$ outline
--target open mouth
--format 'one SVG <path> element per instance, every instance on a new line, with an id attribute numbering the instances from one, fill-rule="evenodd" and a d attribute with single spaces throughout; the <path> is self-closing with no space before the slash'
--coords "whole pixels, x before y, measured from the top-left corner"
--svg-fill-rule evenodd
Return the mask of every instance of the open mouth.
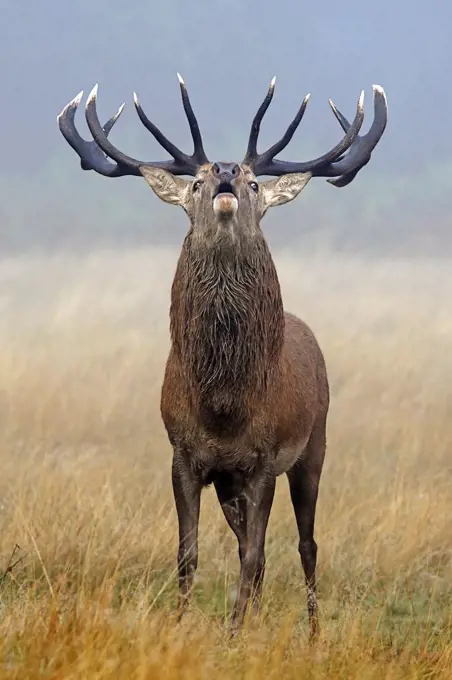
<path id="1" fill-rule="evenodd" d="M 214 212 L 220 221 L 229 221 L 237 213 L 238 207 L 238 198 L 232 184 L 225 182 L 221 182 L 214 192 L 213 205 Z"/>
<path id="2" fill-rule="evenodd" d="M 236 199 L 237 197 L 234 187 L 230 184 L 231 183 L 226 182 L 222 182 L 217 188 L 215 192 L 214 197 L 215 198 L 221 194 L 232 194 Z"/>

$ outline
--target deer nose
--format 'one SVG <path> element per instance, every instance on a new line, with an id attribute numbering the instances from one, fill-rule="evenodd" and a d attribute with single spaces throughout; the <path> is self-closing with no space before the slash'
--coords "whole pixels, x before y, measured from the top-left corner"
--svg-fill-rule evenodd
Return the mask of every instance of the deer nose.
<path id="1" fill-rule="evenodd" d="M 212 173 L 218 180 L 226 182 L 230 182 L 238 176 L 240 172 L 240 167 L 237 163 L 233 162 L 214 162 L 212 166 Z"/>

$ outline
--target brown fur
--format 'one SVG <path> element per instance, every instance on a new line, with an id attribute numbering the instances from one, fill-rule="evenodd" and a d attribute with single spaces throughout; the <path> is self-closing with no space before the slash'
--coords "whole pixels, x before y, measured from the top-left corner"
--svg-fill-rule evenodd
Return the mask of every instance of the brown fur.
<path id="1" fill-rule="evenodd" d="M 273 261 L 263 235 L 249 252 L 244 248 L 224 252 L 221 247 L 196 249 L 190 235 L 186 238 L 179 260 L 173 284 L 170 310 L 172 347 L 167 365 L 162 392 L 162 416 L 172 442 L 180 442 L 195 449 L 202 448 L 205 457 L 210 452 L 225 449 L 225 457 L 240 447 L 239 459 L 231 464 L 247 468 L 247 456 L 253 458 L 256 450 L 271 448 L 276 461 L 278 452 L 285 445 L 306 439 L 318 413 L 326 412 L 328 405 L 328 387 L 322 354 L 310 329 L 295 316 L 284 313 L 279 283 Z M 226 461 L 222 459 L 217 464 L 226 468 Z M 231 452 L 231 436 L 235 440 Z"/>

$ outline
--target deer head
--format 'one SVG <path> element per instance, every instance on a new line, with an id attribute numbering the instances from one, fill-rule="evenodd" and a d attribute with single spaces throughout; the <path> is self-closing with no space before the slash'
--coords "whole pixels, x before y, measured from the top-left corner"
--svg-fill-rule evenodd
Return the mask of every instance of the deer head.
<path id="1" fill-rule="evenodd" d="M 115 147 L 108 138 L 109 133 L 124 108 L 124 103 L 114 116 L 102 127 L 96 111 L 97 84 L 88 97 L 85 111 L 87 123 L 95 141 L 84 141 L 75 128 L 75 114 L 82 97 L 83 91 L 66 106 L 58 117 L 59 128 L 65 138 L 81 159 L 81 169 L 91 170 L 108 177 L 143 176 L 158 197 L 166 202 L 181 206 L 189 217 L 194 234 L 207 238 L 223 232 L 222 227 L 240 225 L 240 229 L 251 233 L 259 228 L 260 221 L 268 209 L 291 201 L 300 193 L 312 177 L 324 177 L 336 187 L 343 187 L 349 184 L 369 161 L 373 150 L 384 132 L 387 121 L 387 107 L 385 93 L 381 87 L 374 85 L 374 120 L 368 134 L 359 136 L 364 117 L 364 91 L 360 94 L 354 119 L 351 125 L 330 100 L 330 105 L 345 134 L 340 142 L 327 153 L 314 160 L 303 162 L 282 161 L 274 159 L 289 143 L 302 119 L 310 96 L 305 97 L 295 117 L 280 140 L 263 153 L 257 153 L 257 142 L 261 123 L 274 95 L 275 77 L 271 82 L 268 92 L 253 120 L 246 153 L 242 162 L 210 162 L 205 153 L 199 128 L 183 79 L 178 74 L 183 105 L 189 124 L 194 146 L 192 155 L 185 154 L 164 136 L 145 114 L 135 94 L 134 103 L 141 122 L 173 159 L 159 162 L 143 162 L 129 157 Z M 257 176 L 275 176 L 276 179 L 258 183 Z M 184 179 L 182 175 L 191 176 L 193 180 Z"/>

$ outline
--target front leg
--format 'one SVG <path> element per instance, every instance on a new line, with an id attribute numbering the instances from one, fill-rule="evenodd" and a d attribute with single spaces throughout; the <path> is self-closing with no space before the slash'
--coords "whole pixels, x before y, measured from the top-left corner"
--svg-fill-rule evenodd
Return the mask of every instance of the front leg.
<path id="1" fill-rule="evenodd" d="M 265 569 L 265 540 L 267 527 L 274 496 L 276 483 L 276 478 L 273 465 L 266 465 L 254 472 L 244 487 L 241 495 L 246 505 L 246 538 L 245 549 L 241 551 L 240 558 L 241 565 L 239 590 L 232 617 L 234 629 L 242 625 L 248 605 L 252 602 L 256 610 L 259 606 Z"/>
<path id="2" fill-rule="evenodd" d="M 194 474 L 186 451 L 175 447 L 173 456 L 172 471 L 172 482 L 179 527 L 179 545 L 177 558 L 179 587 L 179 608 L 182 614 L 189 599 L 198 562 L 198 530 L 200 507 L 201 485 Z"/>

